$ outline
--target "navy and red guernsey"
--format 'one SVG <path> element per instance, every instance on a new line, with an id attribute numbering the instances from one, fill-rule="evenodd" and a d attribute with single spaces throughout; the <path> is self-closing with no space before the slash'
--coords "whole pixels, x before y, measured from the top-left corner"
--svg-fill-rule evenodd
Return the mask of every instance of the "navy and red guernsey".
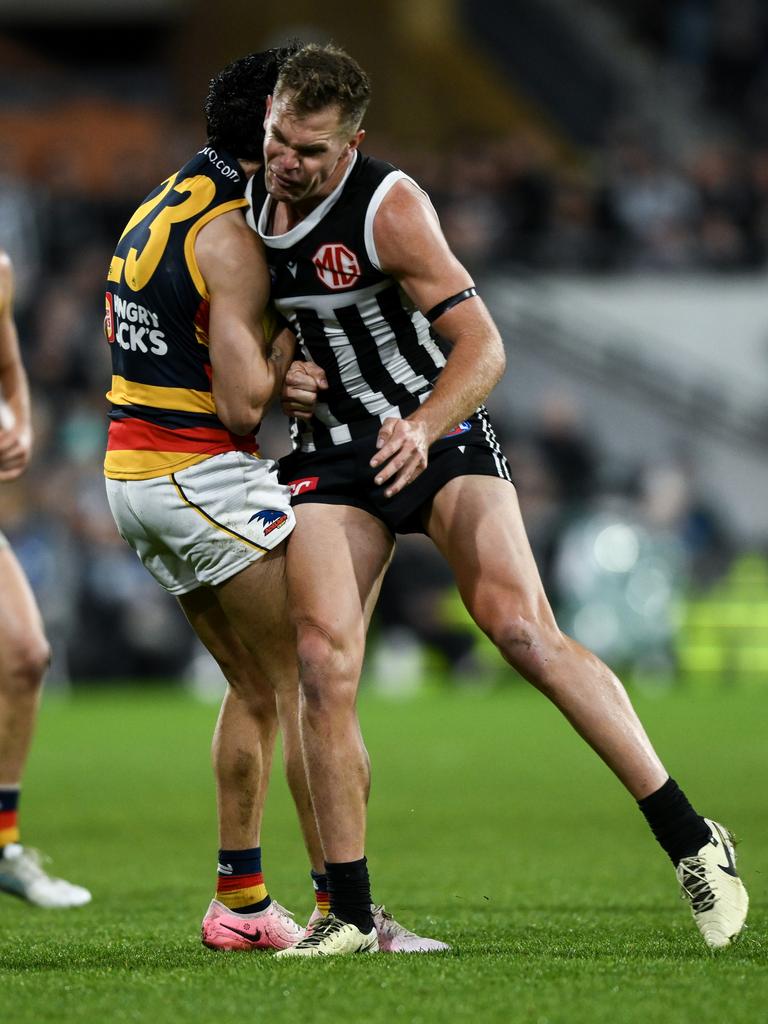
<path id="1" fill-rule="evenodd" d="M 104 327 L 112 358 L 108 444 L 104 467 L 105 476 L 116 479 L 145 479 L 173 473 L 217 454 L 234 450 L 257 452 L 256 435 L 236 436 L 216 417 L 208 343 L 209 295 L 194 255 L 195 239 L 203 226 L 224 213 L 246 207 L 245 176 L 235 158 L 206 146 L 146 198 L 130 219 L 118 243 L 108 273 Z M 274 328 L 274 313 L 264 318 L 267 337 Z"/>

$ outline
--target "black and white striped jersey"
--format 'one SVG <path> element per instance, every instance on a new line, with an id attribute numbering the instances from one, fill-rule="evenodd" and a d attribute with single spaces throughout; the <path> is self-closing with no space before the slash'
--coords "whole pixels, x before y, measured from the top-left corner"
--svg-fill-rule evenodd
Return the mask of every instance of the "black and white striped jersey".
<path id="1" fill-rule="evenodd" d="M 424 401 L 445 362 L 445 355 L 426 318 L 415 307 L 393 279 L 380 270 L 373 234 L 373 223 L 380 204 L 395 183 L 408 177 L 390 164 L 356 153 L 338 187 L 306 218 L 283 235 L 270 235 L 271 203 L 261 180 L 249 183 L 249 223 L 265 243 L 273 283 L 272 300 L 294 329 L 303 356 L 324 368 L 328 383 L 311 421 L 294 425 L 294 444 L 308 452 L 374 434 L 386 418 L 408 416 Z"/>

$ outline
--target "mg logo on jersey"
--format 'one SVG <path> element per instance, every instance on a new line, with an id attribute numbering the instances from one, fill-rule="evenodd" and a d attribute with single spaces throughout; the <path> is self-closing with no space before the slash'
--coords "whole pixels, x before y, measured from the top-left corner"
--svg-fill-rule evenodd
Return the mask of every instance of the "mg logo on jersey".
<path id="1" fill-rule="evenodd" d="M 302 478 L 289 482 L 287 486 L 294 497 L 308 491 L 316 490 L 319 482 L 319 477 L 314 477 Z"/>
<path id="2" fill-rule="evenodd" d="M 356 255 L 344 245 L 339 243 L 322 245 L 317 251 L 312 260 L 319 278 L 327 287 L 335 290 L 349 287 L 354 284 L 360 275 L 359 263 Z"/>

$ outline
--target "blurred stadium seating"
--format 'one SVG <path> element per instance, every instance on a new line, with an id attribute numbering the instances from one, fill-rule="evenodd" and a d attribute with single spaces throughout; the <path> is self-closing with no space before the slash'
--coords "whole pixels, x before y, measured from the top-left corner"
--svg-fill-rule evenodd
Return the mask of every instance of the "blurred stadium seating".
<path id="1" fill-rule="evenodd" d="M 475 274 L 505 336 L 510 359 L 507 378 L 490 403 L 513 467 L 531 538 L 563 624 L 618 666 L 655 681 L 768 680 L 768 576 L 764 555 L 768 531 L 768 316 L 764 296 L 768 248 L 768 13 L 750 0 L 568 3 L 564 0 L 390 0 L 357 19 L 346 5 L 297 2 L 275 13 L 224 0 L 212 33 L 204 4 L 148 0 L 120 11 L 90 0 L 5 0 L 0 7 L 0 242 L 18 267 L 17 313 L 35 401 L 38 455 L 23 481 L 0 489 L 0 521 L 34 583 L 55 650 L 54 680 L 185 676 L 200 659 L 176 606 L 155 586 L 117 536 L 104 499 L 101 468 L 110 359 L 102 335 L 103 280 L 115 240 L 138 201 L 203 141 L 200 107 L 206 80 L 226 60 L 295 34 L 345 44 L 374 74 L 369 151 L 400 164 L 432 194 L 451 244 Z M 455 600 L 445 572 L 427 545 L 407 538 L 385 588 L 375 632 L 382 641 L 372 674 L 400 681 L 434 664 L 436 675 L 462 681 L 493 677 L 495 669 Z M 287 444 L 285 425 L 273 414 L 263 431 L 265 453 L 281 455 Z"/>

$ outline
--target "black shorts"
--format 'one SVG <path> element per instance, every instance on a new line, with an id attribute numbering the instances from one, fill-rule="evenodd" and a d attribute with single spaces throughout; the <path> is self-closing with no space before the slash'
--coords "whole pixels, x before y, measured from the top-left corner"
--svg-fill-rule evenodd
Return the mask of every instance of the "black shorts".
<path id="1" fill-rule="evenodd" d="M 424 533 L 424 509 L 439 490 L 455 477 L 470 475 L 492 476 L 512 482 L 509 466 L 500 448 L 485 411 L 481 410 L 431 446 L 427 468 L 397 495 L 387 499 L 384 494 L 387 484 L 378 487 L 373 481 L 377 471 L 368 465 L 375 452 L 376 432 L 364 438 L 313 452 L 295 451 L 279 460 L 279 480 L 291 488 L 293 505 L 308 503 L 349 505 L 360 508 L 381 520 L 392 533 Z"/>

